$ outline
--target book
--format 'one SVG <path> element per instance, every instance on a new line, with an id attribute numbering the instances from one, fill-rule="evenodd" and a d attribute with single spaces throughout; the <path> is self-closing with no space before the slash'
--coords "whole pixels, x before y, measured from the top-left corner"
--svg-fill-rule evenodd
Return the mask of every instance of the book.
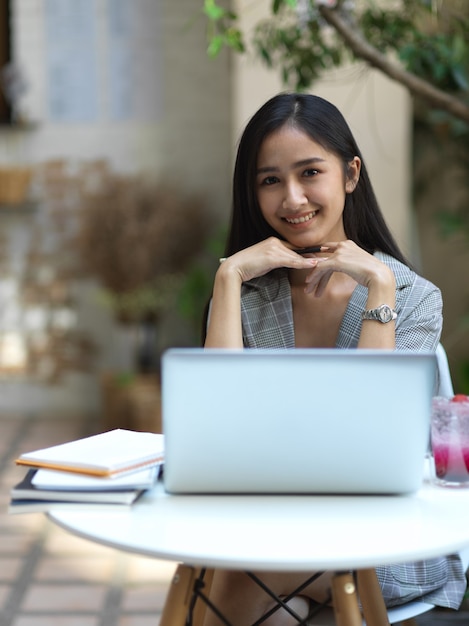
<path id="1" fill-rule="evenodd" d="M 89 491 L 106 491 L 117 490 L 146 489 L 153 486 L 159 476 L 162 466 L 158 465 L 133 472 L 107 478 L 98 477 L 46 469 L 31 469 L 31 481 L 33 488 L 37 489 L 57 491 L 84 490 Z"/>
<path id="2" fill-rule="evenodd" d="M 97 511 L 123 511 L 128 509 L 129 505 L 127 504 L 111 502 L 70 502 L 64 501 L 30 500 L 12 499 L 9 504 L 7 512 L 10 514 L 45 513 L 55 510 Z"/>
<path id="3" fill-rule="evenodd" d="M 22 454 L 16 460 L 16 464 L 32 467 L 50 469 L 92 476 L 105 477 L 109 478 L 160 464 L 164 461 L 164 436 L 160 434 L 119 429 L 115 429 L 103 433 Z"/>
<path id="4" fill-rule="evenodd" d="M 60 472 L 51 472 L 47 470 L 30 469 L 22 480 L 11 489 L 10 494 L 12 500 L 17 500 L 77 502 L 89 502 L 124 504 L 132 504 L 144 490 L 154 485 L 157 475 L 156 471 L 150 472 L 153 478 L 130 483 L 126 474 L 126 482 L 118 478 L 114 480 L 76 476 L 64 472 L 62 477 L 48 478 L 44 479 L 49 486 L 45 487 L 36 484 L 35 478 L 42 472 L 50 474 L 60 474 Z"/>

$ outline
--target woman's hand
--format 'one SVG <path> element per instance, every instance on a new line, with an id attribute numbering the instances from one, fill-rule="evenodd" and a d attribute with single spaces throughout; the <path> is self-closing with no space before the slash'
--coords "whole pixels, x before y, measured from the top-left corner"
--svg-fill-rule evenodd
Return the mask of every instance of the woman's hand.
<path id="1" fill-rule="evenodd" d="M 306 279 L 305 292 L 320 297 L 323 293 L 333 273 L 338 272 L 344 273 L 351 277 L 359 284 L 368 288 L 369 292 L 374 290 L 381 291 L 387 291 L 394 301 L 395 283 L 394 275 L 388 266 L 372 255 L 362 249 L 351 240 L 333 243 L 323 243 L 324 247 L 328 247 L 328 256 L 316 258 L 317 264 Z"/>
<path id="2" fill-rule="evenodd" d="M 276 268 L 285 267 L 297 269 L 310 269 L 318 263 L 318 259 L 312 258 L 305 258 L 291 250 L 290 244 L 281 241 L 274 236 L 266 240 L 238 252 L 224 260 L 220 265 L 215 277 L 210 316 L 205 344 L 209 348 L 241 348 L 243 344 L 241 321 L 241 288 L 243 283 L 253 278 L 259 277 Z"/>
<path id="3" fill-rule="evenodd" d="M 342 241 L 337 243 L 324 243 L 329 248 L 328 255 L 320 258 L 316 266 L 307 276 L 305 291 L 319 297 L 323 294 L 331 277 L 334 272 L 341 272 L 346 274 L 359 284 L 367 288 L 368 292 L 365 309 L 373 309 L 387 303 L 394 310 L 396 291 L 395 276 L 390 268 L 384 263 L 359 247 L 353 241 Z M 374 349 L 395 349 L 395 323 L 383 324 L 373 320 L 369 320 L 362 323 L 358 347 Z"/>
<path id="4" fill-rule="evenodd" d="M 272 270 L 282 267 L 293 269 L 310 269 L 318 264 L 318 258 L 306 258 L 294 252 L 288 243 L 274 237 L 271 237 L 265 240 L 238 252 L 224 260 L 219 269 L 219 272 L 224 274 L 228 272 L 237 274 L 241 283 L 266 274 Z"/>

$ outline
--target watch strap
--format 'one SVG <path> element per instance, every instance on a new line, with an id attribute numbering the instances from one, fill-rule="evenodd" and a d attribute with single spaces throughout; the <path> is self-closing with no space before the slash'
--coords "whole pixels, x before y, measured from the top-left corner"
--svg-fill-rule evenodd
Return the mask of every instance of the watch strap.
<path id="1" fill-rule="evenodd" d="M 371 320 L 378 321 L 382 323 L 387 323 L 397 318 L 397 314 L 396 311 L 386 304 L 383 304 L 378 307 L 373 309 L 364 310 L 362 313 L 362 320 Z"/>

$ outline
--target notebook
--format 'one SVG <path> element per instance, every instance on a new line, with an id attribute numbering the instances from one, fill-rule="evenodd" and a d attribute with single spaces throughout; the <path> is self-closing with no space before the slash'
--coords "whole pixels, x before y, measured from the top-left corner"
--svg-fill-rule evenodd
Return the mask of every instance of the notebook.
<path id="1" fill-rule="evenodd" d="M 436 378 L 436 359 L 435 354 L 369 350 L 309 349 L 277 350 L 212 350 L 172 348 L 162 355 L 162 414 L 165 439 L 164 487 L 169 493 L 354 494 L 395 494 L 415 492 L 421 485 L 429 436 L 431 402 Z"/>
<path id="2" fill-rule="evenodd" d="M 119 429 L 109 431 L 22 454 L 16 460 L 16 464 L 25 466 L 55 470 L 105 478 L 111 478 L 150 467 L 160 465 L 164 459 L 164 437 L 160 434 Z"/>

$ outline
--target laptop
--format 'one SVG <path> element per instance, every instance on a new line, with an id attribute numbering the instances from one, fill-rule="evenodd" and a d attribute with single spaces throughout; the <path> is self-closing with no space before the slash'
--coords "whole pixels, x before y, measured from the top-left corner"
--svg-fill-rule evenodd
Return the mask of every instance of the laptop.
<path id="1" fill-rule="evenodd" d="M 164 485 L 169 493 L 202 494 L 400 494 L 415 492 L 423 482 L 424 462 L 429 440 L 431 403 L 436 377 L 436 356 L 432 353 L 417 353 L 374 350 L 308 349 L 274 350 L 231 350 L 191 348 L 172 348 L 162 355 L 162 413 L 165 448 Z"/>

